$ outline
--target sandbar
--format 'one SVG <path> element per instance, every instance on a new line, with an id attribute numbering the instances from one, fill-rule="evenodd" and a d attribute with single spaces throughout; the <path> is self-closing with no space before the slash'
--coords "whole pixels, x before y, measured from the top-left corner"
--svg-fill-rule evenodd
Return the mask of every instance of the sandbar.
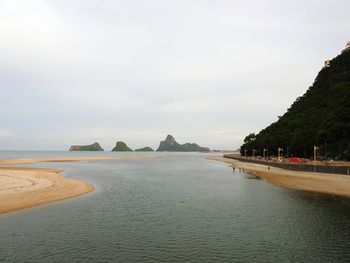
<path id="1" fill-rule="evenodd" d="M 8 212 L 31 207 L 49 203 L 74 197 L 88 193 L 94 190 L 93 186 L 87 183 L 76 180 L 63 177 L 59 174 L 63 170 L 32 168 L 10 168 L 0 167 L 0 214 Z"/>

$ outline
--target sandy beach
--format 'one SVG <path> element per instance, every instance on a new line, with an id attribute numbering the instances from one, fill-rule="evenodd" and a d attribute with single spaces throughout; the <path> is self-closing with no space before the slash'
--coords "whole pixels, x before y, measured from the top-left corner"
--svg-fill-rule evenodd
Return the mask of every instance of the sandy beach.
<path id="1" fill-rule="evenodd" d="M 15 167 L 3 167 L 0 167 L 0 214 L 8 212 L 31 207 L 66 199 L 86 194 L 94 190 L 93 186 L 87 183 L 72 179 L 67 178 L 60 175 L 61 170 L 57 169 L 33 168 Z M 86 161 L 109 160 L 125 160 L 134 159 L 159 158 L 155 156 L 126 156 L 124 157 L 68 157 L 46 158 L 20 159 L 16 159 L 0 160 L 0 165 L 12 165 L 31 164 L 41 162 L 71 162 Z"/>
<path id="2" fill-rule="evenodd" d="M 319 173 L 295 171 L 286 170 L 274 167 L 269 167 L 264 165 L 242 162 L 232 159 L 221 157 L 214 157 L 209 159 L 225 162 L 233 165 L 237 169 L 241 169 L 246 172 L 262 178 L 276 185 L 291 189 L 315 192 L 350 197 L 350 176 L 345 175 L 333 174 Z"/>
<path id="3" fill-rule="evenodd" d="M 21 209 L 40 205 L 77 196 L 88 193 L 95 189 L 92 185 L 76 180 L 63 177 L 59 175 L 62 170 L 27 168 L 0 168 L 0 214 Z"/>

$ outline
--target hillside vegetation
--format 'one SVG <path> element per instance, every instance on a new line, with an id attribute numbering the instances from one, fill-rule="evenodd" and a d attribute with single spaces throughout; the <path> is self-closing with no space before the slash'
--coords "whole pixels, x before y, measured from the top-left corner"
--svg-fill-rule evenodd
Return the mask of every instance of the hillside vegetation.
<path id="1" fill-rule="evenodd" d="M 111 150 L 114 151 L 123 152 L 127 152 L 134 151 L 128 147 L 124 142 L 120 141 L 119 140 L 116 144 L 116 146 Z"/>
<path id="2" fill-rule="evenodd" d="M 135 152 L 154 152 L 154 150 L 150 147 L 146 146 L 148 147 L 138 148 L 140 149 L 135 149 Z"/>
<path id="3" fill-rule="evenodd" d="M 163 152 L 161 151 L 178 152 L 208 152 L 211 150 L 207 147 L 202 147 L 194 143 L 191 143 L 179 144 L 172 135 L 167 135 L 166 139 L 160 142 L 160 144 L 157 150 L 158 151 Z"/>
<path id="4" fill-rule="evenodd" d="M 242 156 L 247 149 L 247 155 L 252 155 L 253 149 L 257 151 L 255 155 L 263 155 L 263 148 L 268 149 L 269 155 L 277 155 L 277 147 L 283 148 L 283 155 L 303 157 L 307 158 L 313 155 L 313 149 L 314 145 L 319 147 L 319 154 L 329 158 L 350 160 L 350 53 L 349 49 L 330 61 L 330 67 L 324 67 L 319 73 L 314 83 L 303 96 L 297 98 L 285 114 L 276 122 L 264 129 L 260 131 L 257 135 L 251 134 L 246 137 L 241 148 Z"/>
<path id="5" fill-rule="evenodd" d="M 99 143 L 95 142 L 97 143 L 94 143 L 90 145 L 74 145 L 70 147 L 69 151 L 104 151 L 104 150 L 99 144 Z"/>

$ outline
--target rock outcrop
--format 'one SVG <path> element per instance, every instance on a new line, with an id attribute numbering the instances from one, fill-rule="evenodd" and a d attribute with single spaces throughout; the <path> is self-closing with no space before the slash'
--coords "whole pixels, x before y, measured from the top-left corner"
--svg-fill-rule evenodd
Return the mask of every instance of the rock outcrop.
<path id="1" fill-rule="evenodd" d="M 134 151 L 128 147 L 124 142 L 120 141 L 119 140 L 116 144 L 116 145 L 112 150 L 112 151 L 125 152 L 129 152 Z"/>
<path id="2" fill-rule="evenodd" d="M 191 143 L 179 144 L 172 135 L 168 135 L 164 141 L 161 141 L 157 151 L 164 151 L 183 152 L 205 152 L 210 151 L 210 149 L 206 147 L 202 147 L 194 143 Z"/>
<path id="3" fill-rule="evenodd" d="M 154 152 L 154 150 L 150 147 L 142 147 L 144 148 L 135 149 L 135 152 Z"/>
<path id="4" fill-rule="evenodd" d="M 99 143 L 95 142 L 97 143 L 94 143 L 90 145 L 74 145 L 70 147 L 69 151 L 104 151 L 104 150 L 99 144 Z"/>

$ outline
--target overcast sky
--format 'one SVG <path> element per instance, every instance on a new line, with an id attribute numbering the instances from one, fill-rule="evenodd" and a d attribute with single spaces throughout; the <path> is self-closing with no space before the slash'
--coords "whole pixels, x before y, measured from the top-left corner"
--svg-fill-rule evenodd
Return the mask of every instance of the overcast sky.
<path id="1" fill-rule="evenodd" d="M 167 134 L 172 134 L 180 143 L 193 142 L 216 149 L 237 149 L 248 133 L 258 131 L 277 120 L 297 97 L 303 94 L 313 82 L 325 59 L 338 55 L 350 38 L 350 0 L 344 0 L 243 1 L 227 0 L 103 0 L 32 0 L 0 0 L 0 149 L 66 150 L 72 144 L 88 144 L 98 141 L 106 150 L 110 150 L 117 140 L 123 140 L 132 148 L 146 146 L 156 147 Z"/>

